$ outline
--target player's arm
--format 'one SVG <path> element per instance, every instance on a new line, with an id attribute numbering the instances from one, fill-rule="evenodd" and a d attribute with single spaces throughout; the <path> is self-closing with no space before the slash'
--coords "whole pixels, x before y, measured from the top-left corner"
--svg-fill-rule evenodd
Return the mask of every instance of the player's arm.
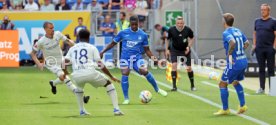
<path id="1" fill-rule="evenodd" d="M 229 42 L 229 47 L 228 54 L 229 62 L 233 63 L 231 62 L 233 62 L 232 55 L 232 54 L 234 50 L 236 45 L 234 44 L 236 44 L 234 40 L 232 38 Z"/>
<path id="2" fill-rule="evenodd" d="M 74 41 L 67 38 L 64 42 L 68 43 L 70 47 L 71 45 L 71 47 L 74 46 L 75 42 L 74 44 Z"/>
<path id="3" fill-rule="evenodd" d="M 110 77 L 110 79 L 111 79 L 116 82 L 120 82 L 120 80 L 119 80 L 112 75 L 101 60 L 101 58 L 99 54 L 99 51 L 96 49 L 98 48 L 92 47 L 93 55 L 93 59 L 97 62 L 98 66 L 102 71 L 103 73 Z"/>
<path id="4" fill-rule="evenodd" d="M 147 56 L 151 59 L 156 62 L 157 61 L 159 60 L 152 54 L 152 53 L 149 48 L 149 46 L 144 46 L 144 50 Z"/>
<path id="5" fill-rule="evenodd" d="M 248 40 L 244 43 L 244 49 L 247 49 L 248 48 L 250 44 Z"/>
<path id="6" fill-rule="evenodd" d="M 31 57 L 37 66 L 40 70 L 44 70 L 43 69 L 44 60 L 42 64 L 38 59 L 36 55 L 37 51 L 36 50 L 32 50 L 31 54 L 30 52 Z"/>
<path id="7" fill-rule="evenodd" d="M 102 58 L 104 53 L 114 47 L 117 43 L 113 41 L 114 42 L 112 42 L 105 47 L 100 53 L 100 57 Z"/>
<path id="8" fill-rule="evenodd" d="M 252 49 L 254 50 L 256 46 L 256 31 L 254 31 L 253 34 L 253 42 Z"/>

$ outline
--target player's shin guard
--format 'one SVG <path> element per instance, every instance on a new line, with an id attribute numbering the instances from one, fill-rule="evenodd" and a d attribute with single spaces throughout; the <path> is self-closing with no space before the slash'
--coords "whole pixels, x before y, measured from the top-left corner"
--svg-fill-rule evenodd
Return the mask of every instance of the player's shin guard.
<path id="1" fill-rule="evenodd" d="M 188 76 L 190 80 L 191 86 L 192 89 L 194 86 L 194 75 L 193 71 L 189 72 L 188 71 Z"/>
<path id="2" fill-rule="evenodd" d="M 110 96 L 114 109 L 119 109 L 118 102 L 117 93 L 113 84 L 108 84 L 110 85 L 106 86 L 106 90 L 108 95 Z"/>
<path id="3" fill-rule="evenodd" d="M 178 88 L 176 86 L 177 72 L 175 71 L 171 71 L 172 80 L 173 84 L 172 82 L 173 86 L 173 88 Z"/>
<path id="4" fill-rule="evenodd" d="M 122 79 L 121 84 L 124 96 L 124 99 L 127 100 L 129 99 L 128 93 L 129 85 L 128 76 L 122 75 Z"/>
<path id="5" fill-rule="evenodd" d="M 149 83 L 150 81 L 150 83 L 154 88 L 154 89 L 157 93 L 159 89 L 157 85 L 156 81 L 153 76 L 149 71 L 147 75 L 145 75 L 145 76 L 148 81 Z"/>
<path id="6" fill-rule="evenodd" d="M 222 101 L 223 106 L 223 110 L 227 110 L 228 108 L 228 99 L 229 95 L 228 88 L 220 88 L 221 101 Z"/>
<path id="7" fill-rule="evenodd" d="M 79 107 L 80 111 L 85 111 L 83 98 L 84 94 L 83 89 L 78 88 L 75 90 L 75 94 L 77 98 L 77 100 Z"/>
<path id="8" fill-rule="evenodd" d="M 245 104 L 245 100 L 243 88 L 241 84 L 239 82 L 236 86 L 235 84 L 234 87 L 236 90 L 240 104 L 240 107 L 243 107 Z"/>
<path id="9" fill-rule="evenodd" d="M 67 78 L 65 79 L 64 80 L 64 81 L 68 89 L 70 89 L 74 94 L 77 88 L 71 81 L 71 80 Z"/>

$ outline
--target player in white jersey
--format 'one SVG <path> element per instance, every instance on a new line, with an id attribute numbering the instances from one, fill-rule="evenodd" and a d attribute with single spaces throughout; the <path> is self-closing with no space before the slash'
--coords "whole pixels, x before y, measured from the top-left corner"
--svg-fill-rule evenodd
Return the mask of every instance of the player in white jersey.
<path id="1" fill-rule="evenodd" d="M 56 95 L 56 85 L 60 83 L 65 82 L 67 86 L 70 90 L 74 92 L 76 88 L 76 86 L 70 81 L 69 77 L 67 77 L 62 68 L 63 58 L 59 43 L 60 40 L 68 42 L 70 46 L 74 46 L 74 42 L 70 40 L 60 32 L 58 31 L 54 31 L 54 25 L 50 22 L 46 21 L 43 26 L 44 29 L 46 33 L 45 36 L 41 37 L 38 41 L 33 47 L 33 51 L 31 52 L 31 56 L 34 61 L 39 69 L 42 70 L 44 66 L 48 69 L 58 77 L 56 80 L 50 81 L 50 84 L 52 88 L 52 93 Z M 45 63 L 40 63 L 36 56 L 36 52 L 40 49 L 43 53 Z M 84 98 L 85 102 L 87 103 L 89 99 L 89 96 L 88 96 Z"/>
<path id="2" fill-rule="evenodd" d="M 72 63 L 73 72 L 72 75 L 72 79 L 76 85 L 77 87 L 76 96 L 77 94 L 77 99 L 80 110 L 80 114 L 83 115 L 89 115 L 89 114 L 85 109 L 84 107 L 82 97 L 83 99 L 83 89 L 86 83 L 88 83 L 93 86 L 97 88 L 98 87 L 105 87 L 108 95 L 110 96 L 114 108 L 114 112 L 113 110 L 115 116 L 123 115 L 123 114 L 120 110 L 118 104 L 117 93 L 114 86 L 107 77 L 100 72 L 95 69 L 94 64 L 97 64 L 105 74 L 109 76 L 112 81 L 116 82 L 121 82 L 110 74 L 109 70 L 105 67 L 101 61 L 101 59 L 98 51 L 96 47 L 90 44 L 89 43 L 90 32 L 86 29 L 81 29 L 78 34 L 80 42 L 70 48 L 66 56 L 65 57 L 65 62 L 69 62 Z"/>

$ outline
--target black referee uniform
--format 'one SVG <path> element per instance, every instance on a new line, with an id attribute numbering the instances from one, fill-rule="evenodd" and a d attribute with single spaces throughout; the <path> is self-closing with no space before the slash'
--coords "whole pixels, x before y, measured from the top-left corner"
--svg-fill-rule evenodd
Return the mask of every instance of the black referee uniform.
<path id="1" fill-rule="evenodd" d="M 180 61 L 186 63 L 187 66 L 191 66 L 191 51 L 187 54 L 185 54 L 186 49 L 188 46 L 189 45 L 188 38 L 192 39 L 194 36 L 193 31 L 188 26 L 184 26 L 184 28 L 180 32 L 176 27 L 175 25 L 168 30 L 168 38 L 167 38 L 169 42 L 169 48 L 171 56 L 171 61 L 172 63 L 176 63 L 178 60 L 179 57 L 180 59 Z M 173 89 L 171 90 L 175 91 L 177 89 L 176 84 L 177 73 L 176 71 L 172 71 L 171 73 L 173 81 Z M 191 83 L 191 89 L 194 88 L 194 78 L 193 71 L 189 72 L 188 71 L 188 75 Z"/>

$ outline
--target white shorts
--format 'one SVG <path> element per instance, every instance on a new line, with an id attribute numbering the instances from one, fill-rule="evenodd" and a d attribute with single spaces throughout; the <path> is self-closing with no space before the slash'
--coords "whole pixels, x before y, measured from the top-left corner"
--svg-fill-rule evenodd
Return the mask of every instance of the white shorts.
<path id="1" fill-rule="evenodd" d="M 46 65 L 44 66 L 58 77 L 61 77 L 59 76 L 64 75 L 64 71 L 62 70 L 61 65 L 49 66 Z"/>
<path id="2" fill-rule="evenodd" d="M 45 67 L 53 73 L 58 77 L 60 77 L 60 76 L 65 74 L 63 70 L 62 69 L 62 64 L 64 66 L 63 62 L 64 64 L 64 58 L 60 59 L 61 58 L 55 58 L 54 62 L 50 64 L 47 64 L 47 61 L 45 61 Z"/>
<path id="3" fill-rule="evenodd" d="M 88 83 L 96 88 L 99 87 L 104 87 L 107 83 L 108 79 L 105 75 L 100 72 L 96 70 L 79 70 L 81 71 L 74 72 L 72 73 L 72 77 L 71 77 L 73 81 L 74 81 L 77 86 L 78 87 L 83 89 L 86 83 Z"/>

